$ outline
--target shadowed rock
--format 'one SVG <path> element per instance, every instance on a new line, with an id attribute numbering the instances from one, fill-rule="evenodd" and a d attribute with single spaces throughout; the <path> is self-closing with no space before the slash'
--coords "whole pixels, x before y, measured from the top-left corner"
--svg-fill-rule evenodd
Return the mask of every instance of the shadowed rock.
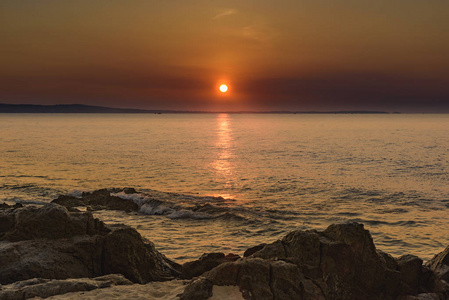
<path id="1" fill-rule="evenodd" d="M 72 196 L 61 195 L 56 199 L 51 202 L 64 206 L 68 209 L 73 209 L 74 207 L 85 206 L 89 206 L 90 209 L 95 210 L 100 210 L 104 209 L 113 210 L 121 210 L 126 212 L 137 211 L 139 206 L 131 200 L 125 199 L 111 195 L 110 191 L 106 189 L 102 189 L 91 192 L 83 193 L 81 198 L 72 197 Z M 136 191 L 131 188 L 125 188 L 123 191 L 127 194 L 135 193 Z"/>
<path id="2" fill-rule="evenodd" d="M 426 263 L 426 267 L 427 267 L 432 271 L 433 275 L 433 290 L 442 295 L 443 295 L 444 299 L 449 299 L 449 246 L 440 253 L 434 256 L 431 260 Z"/>
<path id="3" fill-rule="evenodd" d="M 426 264 L 435 274 L 439 280 L 440 279 L 444 280 L 449 283 L 449 245 L 445 250 L 440 253 L 436 255 L 428 262 Z"/>
<path id="4" fill-rule="evenodd" d="M 190 279 L 201 275 L 206 272 L 223 263 L 227 262 L 231 262 L 235 261 L 241 257 L 233 254 L 224 255 L 224 253 L 205 253 L 197 260 L 185 263 L 182 266 L 181 278 L 186 279 Z"/>
<path id="5" fill-rule="evenodd" d="M 434 258 L 430 268 L 422 266 L 422 260 L 412 255 L 406 255 L 397 259 L 375 248 L 371 235 L 361 224 L 353 223 L 332 225 L 322 232 L 314 231 L 295 231 L 288 234 L 282 239 L 262 247 L 260 245 L 250 250 L 252 254 L 235 262 L 221 264 L 190 284 L 203 289 L 203 295 L 211 294 L 213 285 L 237 285 L 245 299 L 377 299 L 416 299 L 447 299 L 448 287 L 445 280 L 441 280 L 434 284 L 434 275 L 432 270 L 439 270 L 440 278 L 446 274 L 447 249 Z M 181 299 L 196 299 L 186 292 Z M 193 287 L 187 286 L 186 291 L 190 291 Z"/>
<path id="6" fill-rule="evenodd" d="M 72 292 L 89 291 L 100 288 L 105 288 L 118 285 L 129 285 L 133 283 L 126 279 L 123 275 L 117 274 L 111 274 L 100 277 L 92 278 L 67 279 L 65 280 L 55 280 L 39 278 L 35 278 L 23 281 L 19 281 L 8 285 L 3 286 L 0 290 L 0 299 L 19 300 L 37 297 L 45 298 L 56 295 L 59 295 Z"/>
<path id="7" fill-rule="evenodd" d="M 243 256 L 246 257 L 253 255 L 256 251 L 257 252 L 262 249 L 266 246 L 266 243 L 261 243 L 263 244 L 260 244 L 256 246 L 248 248 L 244 253 Z"/>
<path id="8" fill-rule="evenodd" d="M 108 228 L 100 221 L 92 217 L 91 212 L 81 213 L 70 213 L 63 207 L 56 204 L 48 204 L 40 208 L 28 207 L 9 212 L 14 216 L 15 223 L 9 230 L 1 233 L 0 252 L 0 285 L 33 278 L 64 279 L 69 278 L 94 277 L 114 273 L 121 273 L 131 281 L 139 283 L 171 279 L 180 272 L 180 266 L 167 259 L 155 249 L 153 244 L 144 240 L 136 230 L 124 225 L 119 225 Z"/>

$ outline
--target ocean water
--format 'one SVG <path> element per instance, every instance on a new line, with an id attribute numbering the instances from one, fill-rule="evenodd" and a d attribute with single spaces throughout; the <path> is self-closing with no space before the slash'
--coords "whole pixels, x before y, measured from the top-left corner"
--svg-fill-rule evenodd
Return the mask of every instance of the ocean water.
<path id="1" fill-rule="evenodd" d="M 94 213 L 108 223 L 125 223 L 134 227 L 145 237 L 151 240 L 162 253 L 180 262 L 196 258 L 205 252 L 219 251 L 240 254 L 248 247 L 264 242 L 271 242 L 296 229 L 325 229 L 329 224 L 350 221 L 361 222 L 372 233 L 376 247 L 395 256 L 410 253 L 429 259 L 449 245 L 449 115 L 401 115 L 217 114 L 122 114 L 74 114 L 0 114 L 0 201 L 40 205 L 50 201 L 60 194 L 75 194 L 100 188 L 133 187 L 140 193 L 127 196 L 144 205 L 138 213 L 102 211 Z"/>

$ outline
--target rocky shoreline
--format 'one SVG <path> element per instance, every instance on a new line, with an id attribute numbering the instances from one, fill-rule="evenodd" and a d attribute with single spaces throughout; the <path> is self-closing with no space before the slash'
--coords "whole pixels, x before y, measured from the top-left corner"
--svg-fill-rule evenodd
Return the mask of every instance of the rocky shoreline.
<path id="1" fill-rule="evenodd" d="M 134 189 L 127 189 L 101 190 L 82 194 L 81 197 L 61 196 L 50 203 L 40 207 L 0 204 L 0 299 L 26 299 L 36 297 L 45 298 L 68 293 L 114 289 L 119 291 L 133 285 L 144 293 L 148 283 L 165 282 L 184 285 L 172 299 L 203 299 L 216 298 L 219 290 L 228 286 L 228 299 L 292 299 L 449 299 L 449 247 L 424 264 L 421 258 L 409 254 L 396 258 L 376 249 L 371 236 L 361 223 L 333 224 L 323 231 L 292 231 L 282 239 L 269 244 L 256 245 L 248 249 L 242 256 L 222 253 L 208 253 L 193 261 L 180 265 L 158 252 L 151 241 L 146 240 L 134 229 L 125 225 L 108 225 L 93 217 L 91 210 L 109 209 L 138 212 L 139 206 L 133 202 L 110 194 L 120 192 L 128 194 L 136 193 Z"/>

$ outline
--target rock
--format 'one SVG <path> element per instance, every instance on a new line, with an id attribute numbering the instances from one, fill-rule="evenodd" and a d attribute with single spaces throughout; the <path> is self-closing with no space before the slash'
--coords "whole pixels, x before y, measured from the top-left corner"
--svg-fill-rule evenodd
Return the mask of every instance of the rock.
<path id="1" fill-rule="evenodd" d="M 272 291 L 274 299 L 315 299 L 317 300 L 326 298 L 319 286 L 311 280 L 306 278 L 295 264 L 291 264 L 283 261 L 274 261 L 276 262 L 271 262 L 270 287 Z"/>
<path id="2" fill-rule="evenodd" d="M 419 293 L 428 293 L 432 291 L 434 291 L 435 287 L 436 276 L 432 270 L 427 266 L 423 264 L 421 271 Z"/>
<path id="3" fill-rule="evenodd" d="M 397 300 L 439 300 L 441 299 L 438 294 L 434 293 L 424 293 L 414 296 L 410 295 L 398 297 Z"/>
<path id="4" fill-rule="evenodd" d="M 173 279 L 171 270 L 168 270 L 169 263 L 163 263 L 158 260 L 159 257 L 150 252 L 144 242 L 139 233 L 133 228 L 125 226 L 120 226 L 109 234 L 105 236 L 102 251 L 102 270 L 103 274 L 116 273 L 122 274 L 127 278 L 134 282 L 143 283 L 154 281 L 168 280 Z"/>
<path id="5" fill-rule="evenodd" d="M 55 203 L 63 206 L 67 208 L 67 209 L 71 209 L 75 207 L 77 207 L 86 206 L 88 203 L 86 199 L 78 198 L 71 196 L 63 195 L 59 195 L 58 198 L 53 200 L 52 203 Z"/>
<path id="6" fill-rule="evenodd" d="M 426 264 L 435 274 L 438 279 L 443 280 L 444 280 L 449 283 L 449 245 L 448 247 L 447 247 L 440 253 L 436 255 L 429 261 Z"/>
<path id="7" fill-rule="evenodd" d="M 371 236 L 362 224 L 354 223 L 332 225 L 322 232 L 314 231 L 295 231 L 288 234 L 282 239 L 267 245 L 259 245 L 249 256 L 231 263 L 224 263 L 201 275 L 215 286 L 232 285 L 238 286 L 246 299 L 317 299 L 394 299 L 402 295 L 416 295 L 420 292 L 430 294 L 437 292 L 441 295 L 445 295 L 445 285 L 441 284 L 433 290 L 432 284 L 432 273 L 427 269 L 422 267 L 422 260 L 412 256 L 404 256 L 397 260 L 385 253 L 376 250 Z"/>
<path id="8" fill-rule="evenodd" d="M 170 261 L 154 249 L 154 245 L 144 240 L 136 230 L 124 225 L 118 225 L 108 228 L 100 221 L 92 217 L 91 213 L 70 213 L 62 206 L 52 203 L 39 208 L 27 207 L 11 212 L 14 216 L 15 222 L 13 228 L 3 234 L 0 244 L 0 284 L 6 284 L 21 280 L 33 278 L 63 279 L 70 278 L 93 277 L 115 273 L 121 273 L 131 281 L 139 283 L 145 283 L 158 280 L 167 280 L 180 273 L 180 266 Z"/>
<path id="9" fill-rule="evenodd" d="M 273 295 L 270 289 L 270 262 L 259 258 L 244 258 L 232 263 L 226 263 L 222 264 L 208 272 L 205 277 L 215 285 L 223 286 L 224 285 L 230 285 L 239 286 L 241 292 L 244 298 L 258 299 L 262 300 L 267 299 L 273 299 Z"/>
<path id="10" fill-rule="evenodd" d="M 3 203 L 0 204 L 0 210 L 10 209 L 14 209 L 23 207 L 24 206 L 20 203 L 16 203 L 13 205 L 8 205 L 8 204 L 3 202 Z"/>
<path id="11" fill-rule="evenodd" d="M 125 194 L 134 194 L 138 192 L 133 188 L 126 187 L 128 188 L 124 188 L 123 191 Z"/>
<path id="12" fill-rule="evenodd" d="M 398 264 L 396 259 L 389 254 L 384 252 L 380 250 L 377 250 L 377 252 L 383 261 L 384 264 L 386 268 L 393 270 L 397 270 L 398 268 Z"/>
<path id="13" fill-rule="evenodd" d="M 320 262 L 320 242 L 319 237 L 317 233 L 313 231 L 295 231 L 289 233 L 282 239 L 282 243 L 285 250 L 286 257 L 296 258 L 299 264 L 305 264 L 311 266 L 318 266 Z"/>
<path id="14" fill-rule="evenodd" d="M 181 278 L 186 279 L 190 279 L 198 276 L 206 272 L 223 263 L 235 261 L 241 257 L 237 256 L 239 255 L 229 254 L 225 256 L 224 253 L 204 253 L 198 260 L 187 262 L 182 265 Z"/>
<path id="15" fill-rule="evenodd" d="M 199 278 L 189 283 L 191 284 L 187 285 L 183 293 L 179 295 L 180 299 L 181 300 L 205 300 L 209 299 L 212 295 L 212 293 L 213 285 L 211 281 L 205 278 Z"/>
<path id="16" fill-rule="evenodd" d="M 121 210 L 126 212 L 137 211 L 139 208 L 137 204 L 131 200 L 121 198 L 115 196 L 111 196 L 110 191 L 106 189 L 102 189 L 92 192 L 83 192 L 81 198 L 77 198 L 69 196 L 65 196 L 61 195 L 56 199 L 51 202 L 62 205 L 69 209 L 79 206 L 89 206 L 93 210 L 99 210 L 103 209 L 114 210 Z M 127 187 L 125 193 L 137 192 L 135 190 Z"/>
<path id="17" fill-rule="evenodd" d="M 19 208 L 23 207 L 23 205 L 19 203 L 17 203 L 14 205 L 9 205 L 5 203 L 1 203 L 3 204 L 0 204 L 0 241 L 1 239 L 5 233 L 9 231 L 14 227 L 15 221 L 14 211 Z"/>
<path id="18" fill-rule="evenodd" d="M 224 286 L 238 286 L 242 294 L 245 299 L 325 299 L 320 287 L 310 280 L 305 278 L 296 265 L 281 261 L 271 261 L 258 258 L 248 257 L 236 261 L 231 263 L 224 263 L 204 274 L 203 276 L 189 284 L 181 298 L 186 300 L 195 299 L 207 299 L 206 297 L 202 298 L 195 298 L 198 294 L 193 294 L 193 290 L 200 295 L 206 296 L 211 294 L 213 285 Z"/>
<path id="19" fill-rule="evenodd" d="M 13 213 L 3 212 L 5 211 L 0 211 L 0 240 L 4 235 L 5 233 L 13 229 L 15 224 L 15 220 L 14 215 Z"/>
<path id="20" fill-rule="evenodd" d="M 413 255 L 405 255 L 400 257 L 397 261 L 398 261 L 398 269 L 401 274 L 401 293 L 407 295 L 416 295 L 419 291 L 420 281 L 422 270 L 422 265 L 423 261 L 419 258 Z"/>
<path id="21" fill-rule="evenodd" d="M 243 256 L 246 257 L 248 257 L 252 255 L 262 249 L 266 246 L 266 243 L 261 243 L 263 244 L 260 244 L 256 246 L 249 248 L 245 251 Z"/>
<path id="22" fill-rule="evenodd" d="M 0 240 L 16 241 L 33 239 L 38 238 L 48 238 L 52 239 L 73 237 L 72 236 L 88 234 L 97 234 L 109 231 L 100 220 L 94 219 L 91 213 L 70 213 L 62 206 L 54 204 L 48 204 L 41 207 L 25 207 L 21 209 L 10 212 L 9 216 L 13 218 L 14 222 L 8 231 L 4 231 Z"/>
<path id="23" fill-rule="evenodd" d="M 133 283 L 122 276 L 124 275 L 116 274 L 111 274 L 105 276 L 93 278 L 65 279 L 67 280 L 53 280 L 49 279 L 35 278 L 23 281 L 19 281 L 8 285 L 3 286 L 0 290 L 0 299 L 19 300 L 37 297 L 45 298 L 56 295 L 59 295 L 71 292 L 88 291 L 100 288 L 105 288 L 117 285 L 129 285 Z"/>
<path id="24" fill-rule="evenodd" d="M 260 250 L 250 256 L 265 259 L 272 259 L 279 258 L 283 259 L 286 258 L 286 255 L 284 246 L 282 242 L 278 240 L 279 241 L 276 241 L 271 244 L 266 245 Z"/>

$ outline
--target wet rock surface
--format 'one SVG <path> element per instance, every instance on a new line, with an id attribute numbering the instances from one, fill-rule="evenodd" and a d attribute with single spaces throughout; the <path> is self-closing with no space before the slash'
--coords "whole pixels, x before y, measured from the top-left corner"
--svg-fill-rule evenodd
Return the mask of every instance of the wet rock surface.
<path id="1" fill-rule="evenodd" d="M 112 274 L 94 278 L 83 278 L 59 280 L 51 279 L 35 278 L 23 281 L 19 281 L 8 285 L 3 286 L 0 290 L 0 299 L 19 300 L 37 297 L 44 298 L 56 295 L 59 295 L 71 292 L 88 291 L 101 288 L 106 288 L 118 285 L 130 285 L 133 283 L 126 279 L 123 275 L 117 274 Z"/>
<path id="2" fill-rule="evenodd" d="M 424 267 L 420 258 L 412 255 L 405 255 L 397 259 L 381 251 L 377 251 L 370 234 L 361 223 L 333 224 L 323 231 L 295 231 L 288 234 L 282 239 L 261 247 L 261 245 L 250 248 L 249 255 L 234 262 L 223 263 L 193 280 L 187 287 L 181 299 L 207 299 L 214 285 L 222 286 L 227 285 L 238 286 L 245 299 L 444 299 L 449 299 L 449 285 L 446 280 L 448 265 L 448 249 L 439 254 Z"/>
<path id="3" fill-rule="evenodd" d="M 51 202 L 67 207 L 67 209 L 72 210 L 76 207 L 80 207 L 87 206 L 91 210 L 100 210 L 104 209 L 113 210 L 121 210 L 126 212 L 137 211 L 139 208 L 139 206 L 131 200 L 125 199 L 115 196 L 111 195 L 111 191 L 107 189 L 102 189 L 91 192 L 83 192 L 80 198 L 65 195 L 61 195 L 56 199 Z M 131 194 L 137 192 L 132 188 L 125 188 L 122 190 L 116 189 L 112 191 L 115 192 L 122 191 L 126 194 Z"/>
<path id="4" fill-rule="evenodd" d="M 26 207 L 4 212 L 6 216 L 12 216 L 13 223 L 3 228 L 0 234 L 0 284 L 7 284 L 17 281 L 35 278 L 60 279 L 87 277 L 95 277 L 108 274 L 120 273 L 133 282 L 144 283 L 151 281 L 168 280 L 180 272 L 180 266 L 172 262 L 156 250 L 151 242 L 145 241 L 135 229 L 124 225 L 120 225 L 107 227 L 103 222 L 94 218 L 90 212 L 81 213 L 69 212 L 62 206 L 52 203 L 41 207 Z"/>
<path id="5" fill-rule="evenodd" d="M 227 262 L 231 262 L 235 261 L 240 258 L 240 256 L 232 254 L 225 255 L 224 253 L 205 253 L 197 260 L 185 263 L 182 265 L 181 278 L 186 279 L 190 279 L 199 276 L 223 263 Z"/>

